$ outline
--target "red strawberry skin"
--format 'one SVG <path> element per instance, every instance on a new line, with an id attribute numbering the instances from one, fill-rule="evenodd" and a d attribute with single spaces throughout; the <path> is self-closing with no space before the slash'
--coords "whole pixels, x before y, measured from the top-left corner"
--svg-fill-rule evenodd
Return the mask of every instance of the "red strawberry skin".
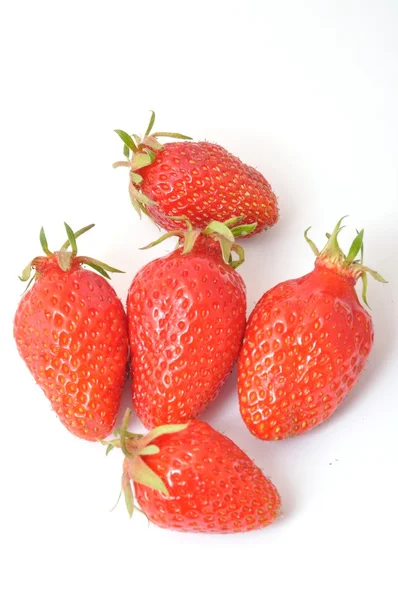
<path id="1" fill-rule="evenodd" d="M 303 277 L 282 283 L 265 293 L 254 309 L 248 321 L 238 365 L 238 385 L 240 409 L 243 420 L 254 435 L 263 440 L 277 440 L 304 433 L 328 419 L 348 394 L 364 368 L 373 343 L 373 328 L 370 316 L 361 306 L 354 288 L 356 279 L 349 272 L 320 263 L 316 265 L 314 271 Z"/>
<path id="2" fill-rule="evenodd" d="M 147 210 L 154 221 L 167 230 L 175 230 L 175 223 L 167 217 L 187 217 L 195 228 L 204 228 L 211 220 L 224 221 L 232 217 L 246 215 L 245 223 L 257 222 L 257 226 L 252 235 L 273 226 L 278 221 L 278 210 L 277 199 L 266 179 L 255 169 L 246 165 L 219 145 L 206 142 L 172 142 L 164 145 L 164 149 L 157 152 L 154 163 L 137 171 L 144 178 L 140 189 L 146 196 L 155 201 L 157 205 L 147 205 Z"/>
<path id="3" fill-rule="evenodd" d="M 241 449 L 236 446 L 230 439 L 216 431 L 208 424 L 198 421 L 191 421 L 186 429 L 181 432 L 162 436 L 155 440 L 160 452 L 155 455 L 142 457 L 146 463 L 165 483 L 170 495 L 166 497 L 163 493 L 134 482 L 135 494 L 141 508 L 150 520 L 160 527 L 182 531 L 220 533 L 244 532 L 265 527 L 276 519 L 280 511 L 280 497 L 275 487 Z"/>
<path id="4" fill-rule="evenodd" d="M 40 276 L 32 288 L 23 296 L 16 313 L 14 323 L 14 335 L 19 352 L 37 383 L 43 390 L 60 419 L 67 429 L 77 436 L 92 441 L 106 437 L 112 430 L 120 404 L 121 394 L 125 379 L 128 354 L 127 320 L 123 307 L 114 290 L 103 277 L 80 267 L 76 261 L 67 272 L 61 270 L 54 257 L 43 260 L 40 269 Z"/>
<path id="5" fill-rule="evenodd" d="M 128 295 L 127 308 L 131 358 L 133 403 L 140 420 L 149 429 L 165 423 L 182 423 L 199 415 L 215 397 L 238 357 L 243 337 L 246 319 L 246 301 L 245 286 L 241 276 L 223 261 L 218 243 L 202 234 L 189 254 L 183 255 L 179 249 L 146 265 L 133 280 Z"/>

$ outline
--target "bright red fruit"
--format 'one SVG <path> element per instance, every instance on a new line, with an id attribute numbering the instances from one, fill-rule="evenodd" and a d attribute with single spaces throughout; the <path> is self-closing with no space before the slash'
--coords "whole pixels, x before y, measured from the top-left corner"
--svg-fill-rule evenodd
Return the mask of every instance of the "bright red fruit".
<path id="1" fill-rule="evenodd" d="M 252 233 L 257 233 L 274 225 L 278 219 L 277 199 L 266 179 L 254 168 L 246 165 L 219 145 L 207 142 L 174 142 L 161 145 L 156 138 L 163 136 L 191 139 L 181 135 L 160 132 L 151 134 L 154 118 L 154 113 L 143 139 L 134 136 L 135 141 L 125 132 L 116 130 L 125 143 L 125 154 L 128 161 L 118 161 L 114 166 L 127 166 L 130 170 L 130 181 L 129 188 L 131 201 L 139 213 L 142 209 L 158 224 L 166 230 L 173 230 L 175 225 L 170 217 L 183 217 L 189 219 L 195 228 L 204 228 L 210 220 L 225 221 L 232 217 L 244 215 L 247 223 L 257 222 L 258 226 Z"/>
<path id="2" fill-rule="evenodd" d="M 114 446 L 121 446 L 125 453 L 122 487 L 130 517 L 135 509 L 131 481 L 134 485 L 135 495 L 141 509 L 152 523 L 164 528 L 193 532 L 224 533 L 242 532 L 262 528 L 272 523 L 280 513 L 280 497 L 275 487 L 245 453 L 228 438 L 214 430 L 210 425 L 199 421 L 191 421 L 186 425 L 168 425 L 157 428 L 144 436 L 132 436 L 122 430 L 120 440 L 115 440 L 109 444 L 109 450 Z M 129 422 L 127 413 L 124 423 Z"/>
<path id="3" fill-rule="evenodd" d="M 384 281 L 382 277 L 362 264 L 363 230 L 356 237 L 346 257 L 336 241 L 342 224 L 340 220 L 322 252 L 306 237 L 317 256 L 314 270 L 303 277 L 281 283 L 263 295 L 249 318 L 239 359 L 238 389 L 241 415 L 249 430 L 260 439 L 277 440 L 304 433 L 328 419 L 348 394 L 364 368 L 373 343 L 373 330 L 371 317 L 358 301 L 354 285 L 359 277 L 363 278 L 364 291 L 363 296 L 366 303 L 367 272 L 380 281 Z M 362 260 L 354 260 L 360 251 Z"/>
<path id="4" fill-rule="evenodd" d="M 162 236 L 178 235 L 185 240 L 179 248 L 165 257 L 154 260 L 142 268 L 134 279 L 128 292 L 127 309 L 131 361 L 133 404 L 140 419 L 148 429 L 166 423 L 181 423 L 197 416 L 215 397 L 238 357 L 246 321 L 246 303 L 245 286 L 241 276 L 233 269 L 243 261 L 243 249 L 234 243 L 233 233 L 252 230 L 253 226 L 237 226 L 230 229 L 224 224 L 213 222 L 202 232 L 195 230 L 179 231 Z M 239 252 L 242 258 L 238 261 L 231 261 L 231 249 Z"/>
<path id="5" fill-rule="evenodd" d="M 23 297 L 16 312 L 14 324 L 14 335 L 19 352 L 38 385 L 42 388 L 61 421 L 74 435 L 92 441 L 106 437 L 112 430 L 119 407 L 123 385 L 125 380 L 128 355 L 127 321 L 123 307 L 114 290 L 104 278 L 108 276 L 107 271 L 116 272 L 120 271 L 91 258 L 77 255 L 76 238 L 93 226 L 88 226 L 75 234 L 66 224 L 68 240 L 59 252 L 50 253 L 43 229 L 40 237 L 45 256 L 35 258 L 26 268 L 21 279 L 27 281 L 33 268 L 36 272 L 34 285 Z M 81 268 L 85 264 L 100 272 L 103 276 Z M 72 253 L 66 250 L 71 243 Z"/>

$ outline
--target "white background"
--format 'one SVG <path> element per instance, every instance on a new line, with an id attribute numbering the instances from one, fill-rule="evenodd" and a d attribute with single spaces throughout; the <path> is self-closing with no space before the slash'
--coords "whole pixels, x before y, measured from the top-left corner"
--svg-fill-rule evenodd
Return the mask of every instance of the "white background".
<path id="1" fill-rule="evenodd" d="M 0 595 L 5 598 L 108 598 L 112 596 L 155 598 L 295 598 L 396 598 L 397 476 L 397 389 L 398 119 L 398 6 L 395 0 L 176 2 L 171 1 L 50 2 L 5 2 L 0 14 L 1 96 L 1 208 L 2 212 L 1 379 L 1 552 Z M 232 536 L 189 535 L 157 529 L 138 515 L 130 522 L 122 504 L 113 512 L 109 512 L 118 494 L 122 459 L 116 453 L 105 458 L 103 448 L 74 438 L 60 425 L 17 354 L 12 337 L 12 319 L 23 288 L 16 276 L 39 250 L 38 233 L 43 224 L 53 250 L 64 241 L 63 220 L 77 228 L 94 221 L 97 227 L 80 241 L 80 249 L 126 271 L 112 280 L 123 302 L 132 277 L 144 263 L 166 252 L 174 242 L 141 253 L 138 248 L 158 236 L 155 226 L 137 219 L 127 199 L 127 172 L 112 170 L 111 163 L 121 157 L 121 145 L 113 129 L 143 132 L 151 108 L 157 110 L 157 126 L 220 143 L 267 176 L 279 198 L 281 218 L 275 229 L 246 242 L 247 261 L 240 271 L 247 283 L 249 311 L 265 290 L 285 279 L 302 275 L 312 269 L 313 257 L 301 234 L 309 224 L 318 243 L 344 213 L 350 215 L 342 240 L 348 244 L 356 228 L 365 227 L 365 261 L 389 280 L 388 286 L 370 282 L 369 293 L 376 340 L 367 369 L 350 397 L 330 421 L 307 435 L 281 442 L 263 443 L 250 435 L 239 418 L 234 372 L 216 402 L 202 417 L 231 437 L 271 476 L 283 498 L 284 518 L 264 531 Z"/>

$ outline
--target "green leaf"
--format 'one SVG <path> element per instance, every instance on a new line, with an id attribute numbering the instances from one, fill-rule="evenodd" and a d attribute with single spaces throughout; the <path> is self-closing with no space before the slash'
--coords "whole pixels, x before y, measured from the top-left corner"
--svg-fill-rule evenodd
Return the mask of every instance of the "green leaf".
<path id="1" fill-rule="evenodd" d="M 43 227 L 41 227 L 40 231 L 40 235 L 39 237 L 41 246 L 43 250 L 43 251 L 46 255 L 47 256 L 52 256 L 52 252 L 50 251 L 49 251 L 47 239 Z"/>
<path id="2" fill-rule="evenodd" d="M 155 137 L 151 136 L 147 137 L 146 137 L 142 140 L 142 144 L 143 144 L 150 147 L 151 148 L 156 151 L 162 150 L 164 147 Z"/>
<path id="3" fill-rule="evenodd" d="M 320 253 L 321 257 L 327 256 L 342 263 L 346 258 L 339 245 L 338 240 L 338 236 L 341 231 L 344 227 L 340 225 L 347 216 L 343 216 L 337 223 L 332 233 L 328 238 L 328 241 Z M 306 238 L 309 244 L 311 242 Z"/>
<path id="4" fill-rule="evenodd" d="M 186 136 L 182 134 L 170 132 L 157 132 L 152 134 L 152 137 L 166 137 L 178 139 L 187 140 L 192 140 L 192 137 Z"/>
<path id="5" fill-rule="evenodd" d="M 149 148 L 144 148 L 143 151 L 144 152 L 150 157 L 152 162 L 156 159 L 156 153 L 152 150 Z"/>
<path id="6" fill-rule="evenodd" d="M 131 409 L 127 408 L 124 414 L 121 428 L 120 429 L 120 440 L 121 448 L 125 456 L 131 456 L 131 455 L 127 448 L 126 443 L 126 437 L 127 429 L 131 414 Z"/>
<path id="7" fill-rule="evenodd" d="M 33 280 L 35 279 L 35 275 L 34 274 L 28 282 L 22 294 L 20 295 L 24 295 L 30 286 Z"/>
<path id="8" fill-rule="evenodd" d="M 151 114 L 150 120 L 148 126 L 144 135 L 144 138 L 149 135 L 152 130 L 155 120 L 155 113 L 152 109 L 151 112 L 150 110 Z"/>
<path id="9" fill-rule="evenodd" d="M 132 433 L 128 431 L 125 431 L 125 436 L 126 438 L 135 439 L 139 439 L 143 437 L 143 435 L 142 434 L 138 434 Z M 116 428 L 113 433 L 114 433 L 115 436 L 119 436 L 121 431 L 121 428 Z M 116 440 L 116 442 L 119 442 L 119 440 Z M 115 442 L 115 440 L 112 441 Z M 120 443 L 119 446 L 120 448 Z"/>
<path id="10" fill-rule="evenodd" d="M 145 246 L 140 248 L 140 250 L 145 250 L 153 247 L 161 243 L 165 240 L 171 237 L 177 236 L 181 238 L 184 237 L 184 232 L 180 231 L 175 231 L 173 232 L 168 232 L 162 235 L 161 237 Z"/>
<path id="11" fill-rule="evenodd" d="M 123 147 L 123 152 L 124 156 L 128 159 L 130 158 L 130 150 L 129 148 L 125 143 Z"/>
<path id="12" fill-rule="evenodd" d="M 134 185 L 140 186 L 143 180 L 143 177 L 137 173 L 130 171 L 130 176 L 131 180 Z"/>
<path id="13" fill-rule="evenodd" d="M 121 490 L 118 497 L 116 502 L 115 504 L 110 511 L 111 512 L 113 512 L 116 508 L 118 505 L 121 498 L 121 496 L 123 492 L 122 488 Z"/>
<path id="14" fill-rule="evenodd" d="M 193 248 L 197 239 L 201 233 L 200 230 L 192 230 L 186 232 L 184 238 L 184 244 L 182 254 L 184 255 L 190 253 Z"/>
<path id="15" fill-rule="evenodd" d="M 150 152 L 137 152 L 132 158 L 130 162 L 131 170 L 135 171 L 148 166 L 153 163 L 154 157 L 153 152 L 149 153 Z"/>
<path id="16" fill-rule="evenodd" d="M 77 254 L 77 245 L 75 235 L 73 231 L 70 226 L 66 223 L 64 223 L 70 245 L 71 246 L 72 254 L 75 255 Z"/>
<path id="17" fill-rule="evenodd" d="M 134 202 L 138 203 L 140 209 L 146 205 L 154 205 L 157 203 L 144 194 L 138 191 L 133 184 L 130 184 L 129 187 L 130 198 L 133 205 L 134 207 Z"/>
<path id="18" fill-rule="evenodd" d="M 169 493 L 162 479 L 144 462 L 140 456 L 136 456 L 129 461 L 129 475 L 135 482 L 161 492 L 168 497 Z"/>
<path id="19" fill-rule="evenodd" d="M 84 264 L 89 264 L 90 262 L 90 267 L 92 263 L 93 263 L 102 268 L 103 270 L 108 271 L 112 273 L 126 273 L 103 262 L 96 259 L 94 259 L 90 257 L 82 256 L 84 257 L 79 257 L 80 262 Z"/>
<path id="20" fill-rule="evenodd" d="M 25 282 L 29 280 L 31 276 L 32 266 L 32 262 L 30 262 L 24 269 L 21 275 L 17 277 L 23 282 Z"/>
<path id="21" fill-rule="evenodd" d="M 305 230 L 304 235 L 306 241 L 309 245 L 313 252 L 315 256 L 319 256 L 320 253 L 317 247 L 313 241 L 308 237 L 308 232 L 311 228 L 311 226 Z"/>
<path id="22" fill-rule="evenodd" d="M 111 444 L 108 444 L 106 451 L 106 456 L 113 450 L 115 446 Z"/>
<path id="23" fill-rule="evenodd" d="M 248 235 L 257 227 L 257 223 L 251 223 L 253 224 L 249 224 L 245 225 L 246 224 L 236 226 L 231 228 L 231 231 L 234 237 L 243 237 Z"/>
<path id="24" fill-rule="evenodd" d="M 349 251 L 343 264 L 346 266 L 350 265 L 353 262 L 363 246 L 363 240 L 364 230 L 362 229 L 354 239 L 349 250 Z"/>
<path id="25" fill-rule="evenodd" d="M 376 280 L 382 283 L 388 283 L 388 281 L 383 278 L 379 273 L 365 266 L 361 266 L 361 270 L 362 270 L 368 273 Z"/>
<path id="26" fill-rule="evenodd" d="M 226 239 L 222 236 L 220 236 L 218 241 L 219 241 L 222 253 L 222 255 L 223 259 L 226 264 L 229 264 L 230 260 L 231 252 L 233 244 L 230 240 Z"/>
<path id="27" fill-rule="evenodd" d="M 191 231 L 193 229 L 192 225 L 190 221 L 187 217 L 181 216 L 177 216 L 171 217 L 170 215 L 169 219 L 176 222 L 181 222 L 181 221 L 185 223 L 187 231 Z"/>
<path id="28" fill-rule="evenodd" d="M 360 255 L 359 262 L 362 266 L 363 263 L 364 255 L 364 245 L 362 244 L 360 251 Z M 358 235 L 360 233 L 357 229 L 356 231 Z"/>
<path id="29" fill-rule="evenodd" d="M 237 268 L 244 262 L 245 258 L 245 252 L 243 247 L 237 244 L 233 244 L 231 251 L 236 253 L 238 256 L 238 260 L 232 260 L 230 259 L 229 263 L 232 268 L 235 269 Z"/>
<path id="30" fill-rule="evenodd" d="M 76 232 L 74 234 L 76 240 L 82 235 L 93 228 L 96 225 L 94 224 L 90 224 L 80 229 Z M 60 250 L 67 250 L 69 247 L 70 243 L 69 238 L 63 245 Z"/>
<path id="31" fill-rule="evenodd" d="M 96 271 L 100 274 L 107 279 L 110 279 L 110 277 L 106 271 L 100 266 L 97 263 L 93 262 L 87 262 L 83 263 L 90 267 Z"/>
<path id="32" fill-rule="evenodd" d="M 112 164 L 113 169 L 114 168 L 123 167 L 130 167 L 130 161 L 117 161 Z"/>
<path id="33" fill-rule="evenodd" d="M 223 223 L 214 220 L 210 222 L 203 232 L 204 234 L 209 235 L 216 233 L 220 234 L 222 236 L 227 240 L 233 243 L 234 241 L 234 237 L 232 233 L 228 227 Z"/>
<path id="34" fill-rule="evenodd" d="M 122 490 L 124 494 L 126 507 L 130 518 L 133 516 L 134 508 L 134 498 L 130 480 L 125 473 L 122 478 Z"/>
<path id="35" fill-rule="evenodd" d="M 177 433 L 184 430 L 188 427 L 189 423 L 184 424 L 172 424 L 159 426 L 155 428 L 145 435 L 140 442 L 140 446 L 143 447 L 150 444 L 153 440 L 163 435 L 171 434 L 173 433 Z"/>
<path id="36" fill-rule="evenodd" d="M 142 207 L 137 198 L 137 190 L 133 184 L 132 183 L 129 187 L 129 191 L 130 201 L 134 209 L 137 213 L 140 219 L 142 218 L 143 207 Z"/>
<path id="37" fill-rule="evenodd" d="M 138 151 L 138 149 L 131 136 L 122 130 L 114 130 L 128 148 L 134 153 Z"/>
<path id="38" fill-rule="evenodd" d="M 367 296 L 368 280 L 367 274 L 364 272 L 363 271 L 361 275 L 362 285 L 362 298 L 366 306 L 370 309 L 370 307 L 367 300 Z"/>
<path id="39" fill-rule="evenodd" d="M 148 445 L 150 446 L 145 446 L 145 447 L 139 450 L 138 455 L 142 456 L 149 455 L 153 455 L 159 453 L 160 451 L 159 447 L 155 445 Z"/>

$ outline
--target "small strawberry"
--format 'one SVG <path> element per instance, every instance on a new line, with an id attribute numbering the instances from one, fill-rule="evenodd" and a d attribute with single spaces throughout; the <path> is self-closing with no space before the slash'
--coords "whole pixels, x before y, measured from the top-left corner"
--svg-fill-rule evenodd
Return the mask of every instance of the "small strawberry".
<path id="1" fill-rule="evenodd" d="M 278 219 L 277 199 L 266 179 L 254 168 L 246 165 L 219 145 L 207 142 L 194 142 L 184 141 L 167 143 L 161 146 L 158 137 L 168 137 L 190 140 L 187 136 L 165 132 L 151 133 L 155 117 L 153 111 L 150 123 L 142 139 L 135 135 L 131 137 L 125 131 L 115 130 L 124 142 L 124 153 L 127 160 L 114 163 L 114 166 L 127 166 L 130 170 L 129 192 L 132 204 L 139 214 L 143 211 L 147 214 L 159 225 L 169 231 L 175 228 L 171 217 L 183 217 L 189 220 L 195 228 L 204 228 L 210 220 L 225 221 L 234 216 L 245 215 L 247 222 L 257 222 L 258 226 L 253 233 L 257 233 L 274 225 Z"/>
<path id="2" fill-rule="evenodd" d="M 125 455 L 122 486 L 128 511 L 131 517 L 135 507 L 131 480 L 134 487 L 135 496 L 141 509 L 151 522 L 163 528 L 193 532 L 216 533 L 236 533 L 262 528 L 272 523 L 279 516 L 281 501 L 276 488 L 248 456 L 229 439 L 204 422 L 194 420 L 184 425 L 164 425 L 153 430 L 144 436 L 131 434 L 125 430 L 131 412 L 127 410 L 119 438 L 109 442 L 107 453 L 114 447 L 121 447 Z"/>
<path id="3" fill-rule="evenodd" d="M 346 257 L 343 253 L 337 240 L 341 227 L 340 219 L 324 248 L 320 253 L 305 231 L 306 238 L 317 257 L 314 270 L 305 276 L 279 284 L 262 296 L 249 318 L 238 365 L 238 388 L 241 415 L 249 430 L 260 439 L 277 440 L 304 433 L 328 419 L 348 394 L 364 368 L 373 344 L 373 328 L 370 314 L 360 305 L 354 285 L 360 276 L 363 282 L 363 299 L 366 304 L 367 274 L 384 283 L 383 277 L 362 264 L 363 250 L 363 230 L 356 236 Z M 360 251 L 361 259 L 355 260 Z"/>
<path id="4" fill-rule="evenodd" d="M 214 399 L 237 359 L 243 337 L 246 319 L 246 298 L 244 281 L 234 268 L 243 262 L 243 249 L 234 243 L 234 235 L 252 231 L 256 225 L 237 225 L 238 219 L 232 219 L 225 224 L 212 221 L 204 231 L 194 230 L 188 221 L 184 230 L 167 233 L 151 246 L 170 236 L 177 235 L 182 239 L 178 248 L 165 257 L 154 260 L 142 268 L 133 280 L 128 294 L 127 309 L 131 359 L 133 403 L 139 417 L 147 429 L 167 423 L 181 423 L 197 416 Z M 231 251 L 238 252 L 239 260 L 232 261 Z"/>
<path id="5" fill-rule="evenodd" d="M 32 269 L 36 272 L 29 282 L 35 280 L 33 287 L 23 296 L 16 313 L 14 323 L 14 335 L 19 352 L 36 381 L 49 399 L 53 408 L 69 431 L 82 438 L 92 441 L 106 437 L 112 430 L 119 407 L 125 378 L 128 355 L 128 342 L 126 317 L 123 307 L 114 290 L 104 278 L 109 277 L 107 272 L 122 272 L 92 258 L 77 255 L 76 238 L 94 226 L 88 226 L 75 233 L 65 224 L 69 240 L 56 252 L 50 253 L 43 228 L 40 234 L 40 240 L 45 256 L 36 257 L 28 264 L 21 278 L 23 282 L 29 280 Z M 102 276 L 82 268 L 85 264 L 99 272 Z M 69 244 L 72 251 L 68 251 Z"/>

